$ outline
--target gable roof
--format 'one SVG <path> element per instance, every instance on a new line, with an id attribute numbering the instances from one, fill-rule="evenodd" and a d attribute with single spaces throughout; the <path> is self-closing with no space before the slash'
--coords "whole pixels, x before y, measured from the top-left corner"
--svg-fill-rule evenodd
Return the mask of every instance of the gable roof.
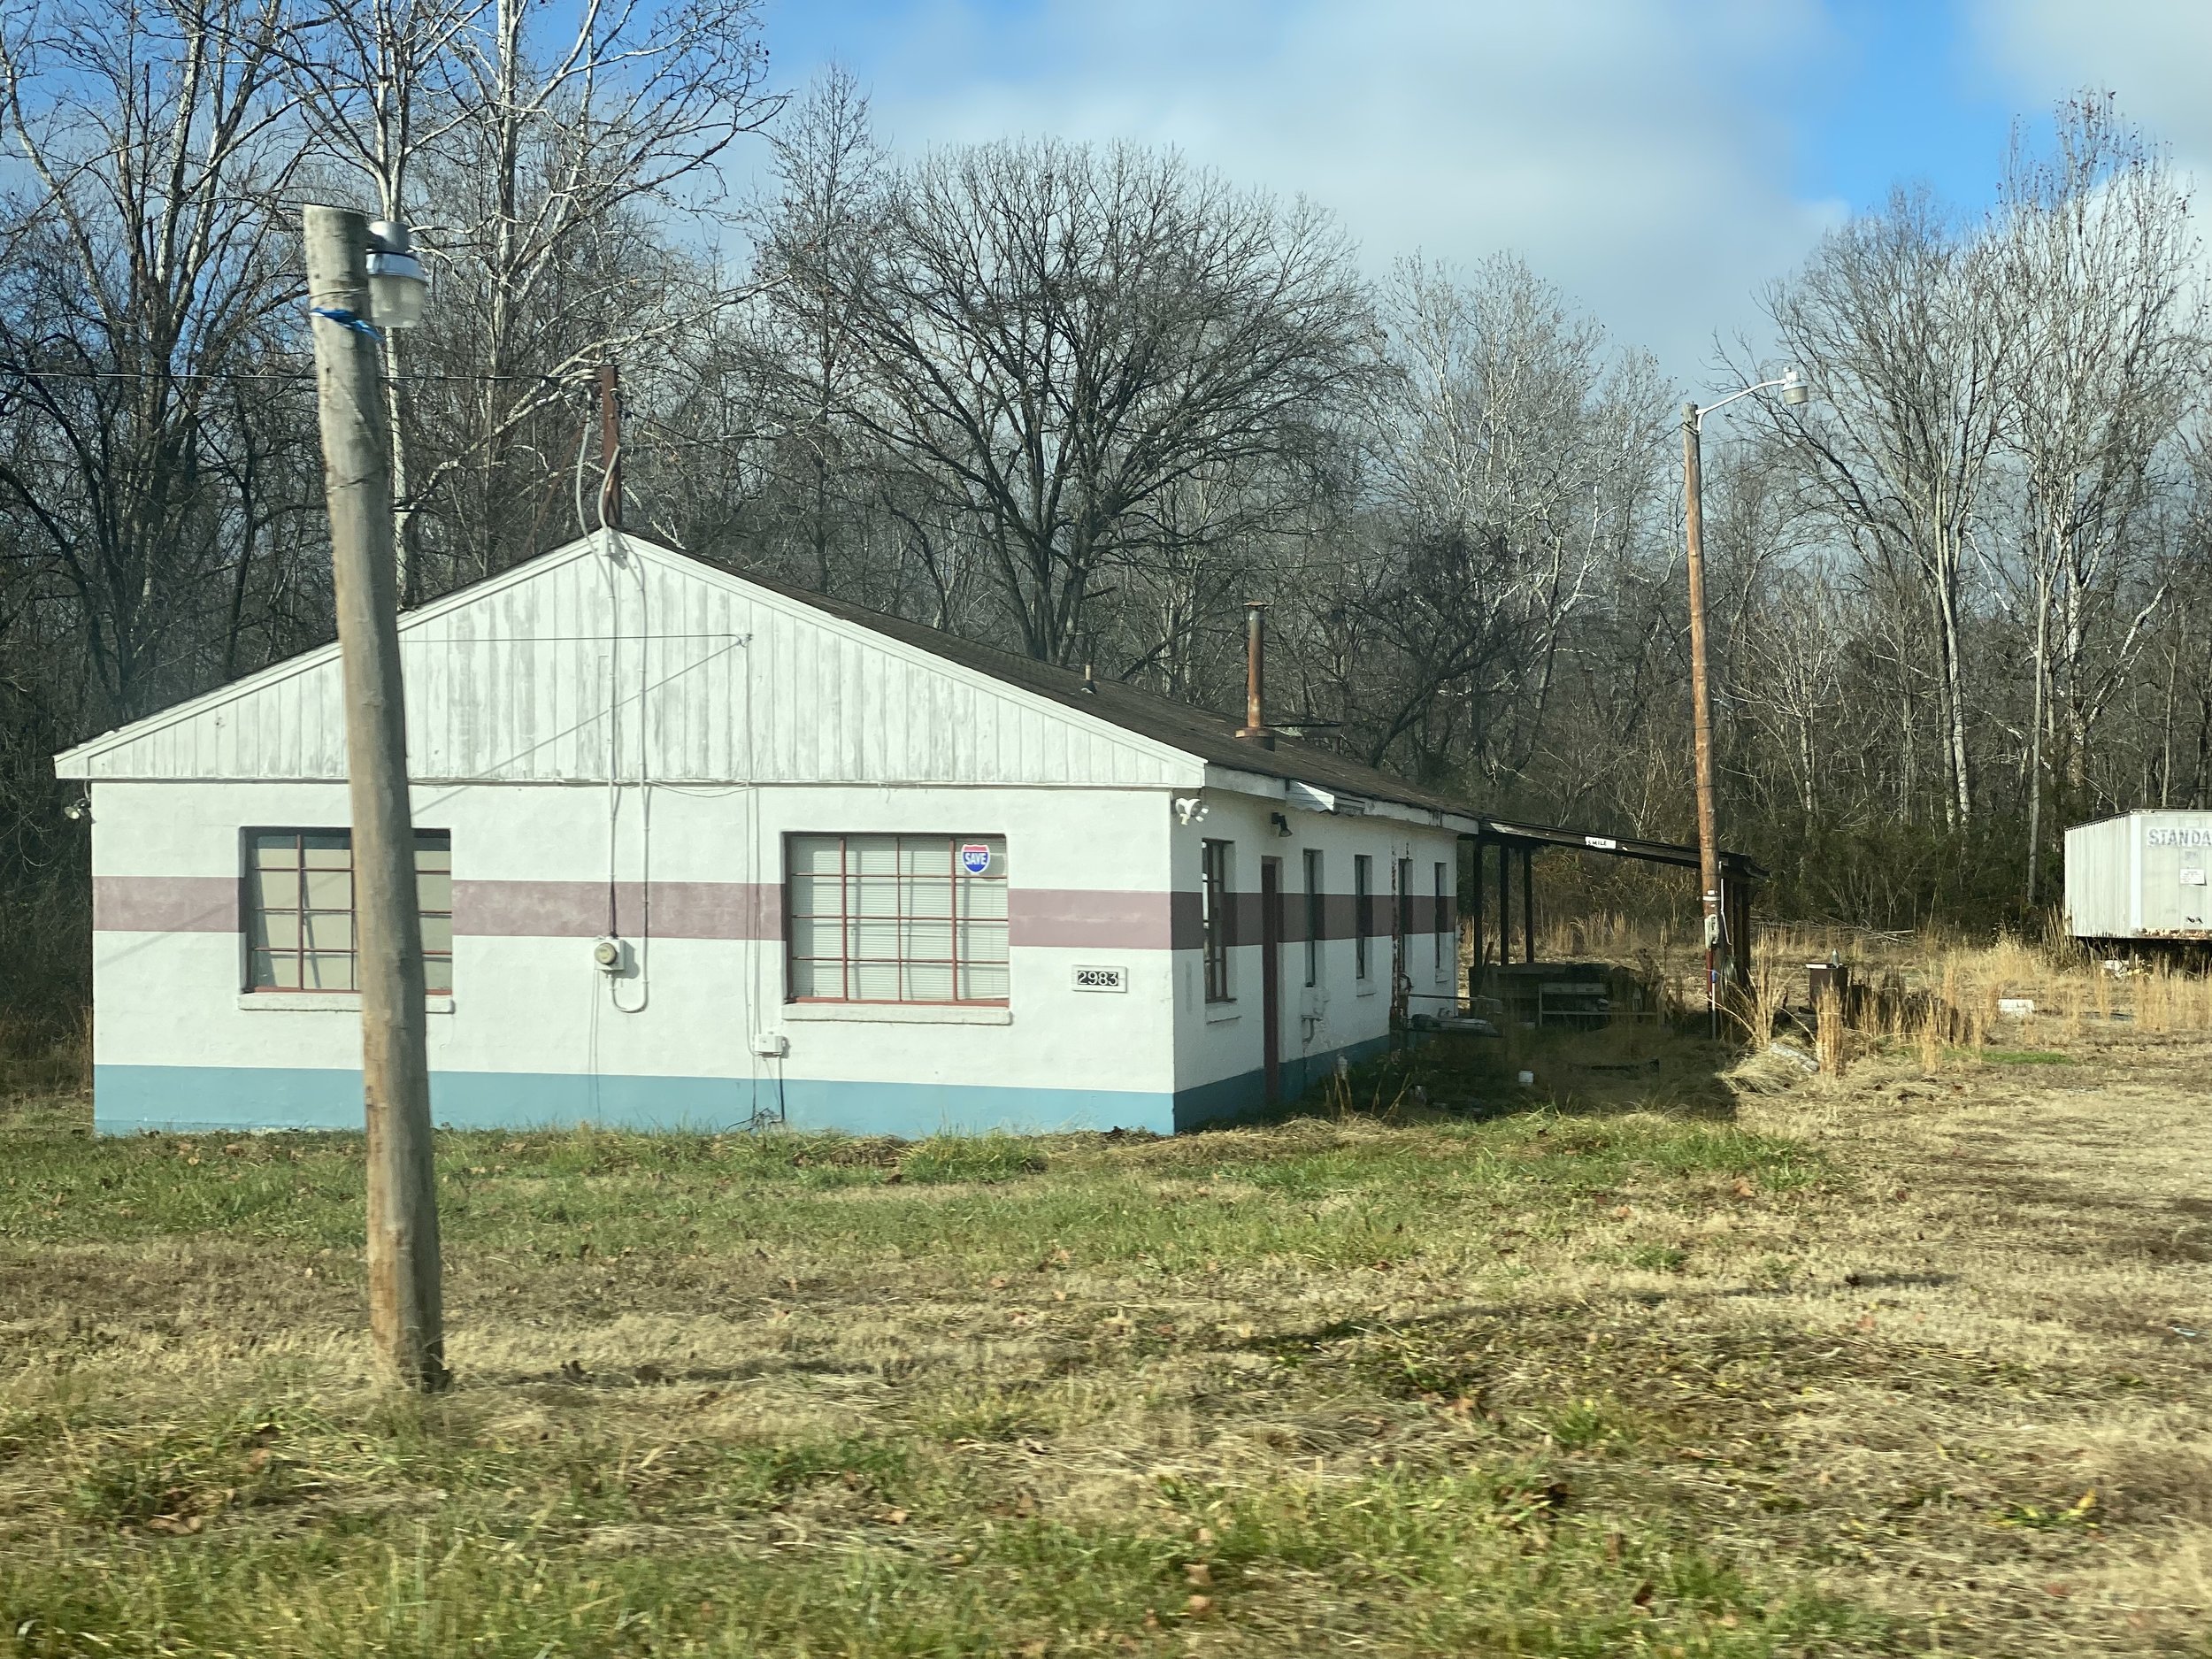
<path id="1" fill-rule="evenodd" d="M 1087 680 L 1074 671 L 990 646 L 950 633 L 752 573 L 741 572 L 738 578 L 856 626 L 1042 697 L 1076 712 L 1169 746 L 1208 764 L 1354 795 L 1467 816 L 1475 811 L 1467 803 L 1422 787 L 1356 761 L 1285 735 L 1278 735 L 1272 747 L 1237 736 L 1240 720 L 1120 681 Z"/>
<path id="2" fill-rule="evenodd" d="M 991 689 L 1020 721 L 1053 720 L 1087 748 L 1091 773 L 1132 782 L 1161 780 L 1171 757 L 1425 810 L 1468 815 L 1465 804 L 1286 736 L 1270 747 L 1237 737 L 1232 718 L 1114 680 L 1088 682 L 1074 672 L 757 574 L 735 572 L 627 534 L 622 546 L 667 573 L 794 618 L 818 615 L 833 635 L 872 635 L 889 648 L 886 659 L 938 665 L 939 680 Z M 77 745 L 56 758 L 57 773 L 67 777 L 343 777 L 342 703 L 334 641 Z M 574 639 L 576 618 L 597 607 L 561 595 L 602 539 L 595 534 L 564 545 L 401 616 L 402 643 L 411 685 L 421 680 L 427 695 L 409 699 L 410 750 L 420 777 L 565 775 L 558 764 L 519 773 L 473 764 L 432 718 L 436 703 L 469 703 L 458 723 L 480 726 L 488 712 L 442 648 L 473 644 L 493 618 L 495 634 L 541 632 L 549 664 L 571 658 L 570 672 L 582 672 L 597 646 Z M 917 689 L 909 670 L 906 678 L 870 684 L 833 672 L 851 710 L 872 694 L 887 705 L 860 717 L 872 727 L 900 724 Z M 696 695 L 741 698 L 722 664 L 693 687 Z M 618 617 L 603 624 L 620 634 Z M 1003 741 L 1021 747 L 1010 727 Z"/>

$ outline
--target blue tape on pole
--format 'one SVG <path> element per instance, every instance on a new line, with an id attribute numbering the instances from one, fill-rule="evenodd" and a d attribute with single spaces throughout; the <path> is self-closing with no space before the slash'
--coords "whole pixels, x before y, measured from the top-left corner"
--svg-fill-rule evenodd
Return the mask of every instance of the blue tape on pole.
<path id="1" fill-rule="evenodd" d="M 311 307 L 312 314 L 376 339 L 380 337 L 377 329 L 365 319 L 349 310 L 333 307 Z"/>

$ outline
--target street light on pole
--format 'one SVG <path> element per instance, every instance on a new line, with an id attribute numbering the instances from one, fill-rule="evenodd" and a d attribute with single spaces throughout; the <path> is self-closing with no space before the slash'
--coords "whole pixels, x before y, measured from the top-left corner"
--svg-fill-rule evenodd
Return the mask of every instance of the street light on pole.
<path id="1" fill-rule="evenodd" d="M 1689 402 L 1682 406 L 1686 559 L 1689 595 L 1696 806 L 1709 1035 L 1719 1036 L 1722 979 L 1732 976 L 1734 953 L 1740 942 L 1727 937 L 1717 824 L 1702 535 L 1701 430 L 1703 418 L 1731 403 L 1760 391 L 1778 388 L 1786 405 L 1803 405 L 1811 393 L 1800 370 L 1793 365 L 1779 377 L 1743 388 L 1704 408 Z"/>
<path id="2" fill-rule="evenodd" d="M 408 780 L 399 646 L 389 433 L 379 400 L 379 330 L 418 321 L 426 285 L 403 227 L 352 211 L 311 204 L 304 210 L 304 244 L 346 718 L 357 984 L 361 999 L 367 1175 L 366 1250 L 373 1337 L 392 1373 L 407 1386 L 436 1390 L 449 1379 L 443 1356 L 441 1267 L 426 1058 L 426 987 Z"/>

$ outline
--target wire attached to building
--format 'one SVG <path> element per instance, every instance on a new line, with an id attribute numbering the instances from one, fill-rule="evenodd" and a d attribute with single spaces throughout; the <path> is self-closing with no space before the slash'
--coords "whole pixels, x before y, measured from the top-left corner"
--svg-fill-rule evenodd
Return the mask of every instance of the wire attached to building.
<path id="1" fill-rule="evenodd" d="M 634 566 L 638 579 L 639 635 L 642 641 L 649 633 L 649 592 L 642 559 L 625 558 L 619 529 L 603 526 L 602 557 L 610 603 L 607 773 L 608 927 L 611 937 L 621 933 L 618 900 L 619 818 L 624 777 L 620 746 L 622 669 L 619 649 L 623 635 L 620 622 L 621 595 L 616 567 L 626 563 Z M 641 1013 L 650 1002 L 651 887 L 650 683 L 649 645 L 641 643 L 639 653 L 637 787 L 640 799 L 640 909 L 636 967 L 641 995 L 634 1005 L 623 1002 L 618 976 L 609 976 L 609 990 L 613 1007 L 626 1014 Z"/>

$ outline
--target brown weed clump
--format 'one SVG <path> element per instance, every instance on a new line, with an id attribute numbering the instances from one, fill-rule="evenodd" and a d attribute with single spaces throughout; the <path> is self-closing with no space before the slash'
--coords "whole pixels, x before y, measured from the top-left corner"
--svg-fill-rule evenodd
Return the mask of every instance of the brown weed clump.
<path id="1" fill-rule="evenodd" d="M 1946 1045 L 1945 1018 L 1938 1007 L 1932 1004 L 1925 1012 L 1918 1030 L 1918 1049 L 1923 1075 L 1932 1077 L 1939 1071 Z"/>

